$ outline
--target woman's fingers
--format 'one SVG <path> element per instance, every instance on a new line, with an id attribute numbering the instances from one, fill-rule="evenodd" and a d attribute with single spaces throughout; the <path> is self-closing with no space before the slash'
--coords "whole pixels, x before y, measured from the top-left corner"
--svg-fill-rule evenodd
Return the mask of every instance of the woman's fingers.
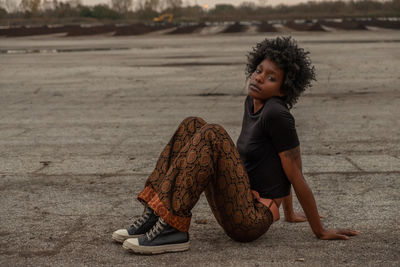
<path id="1" fill-rule="evenodd" d="M 328 229 L 330 230 L 326 230 L 320 238 L 326 240 L 348 240 L 349 238 L 349 236 L 354 236 L 359 234 L 359 231 L 347 229 Z"/>
<path id="2" fill-rule="evenodd" d="M 327 234 L 321 237 L 321 239 L 326 240 L 348 240 L 349 238 L 348 236 L 340 234 L 332 233 L 328 233 L 330 234 Z"/>
<path id="3" fill-rule="evenodd" d="M 338 233 L 349 236 L 355 236 L 359 234 L 359 231 L 347 229 L 339 229 Z"/>
<path id="4" fill-rule="evenodd" d="M 338 234 L 337 237 L 339 237 L 335 239 L 349 240 L 349 237 L 346 235 L 342 235 Z"/>

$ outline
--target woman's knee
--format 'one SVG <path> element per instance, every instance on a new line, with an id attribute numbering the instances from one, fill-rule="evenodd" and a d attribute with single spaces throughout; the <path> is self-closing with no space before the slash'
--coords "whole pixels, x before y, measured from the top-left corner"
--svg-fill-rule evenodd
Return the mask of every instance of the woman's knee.
<path id="1" fill-rule="evenodd" d="M 181 123 L 186 125 L 192 122 L 193 120 L 193 122 L 203 124 L 203 125 L 206 124 L 206 121 L 200 117 L 192 116 L 188 116 L 190 117 L 186 117 Z"/>
<path id="2" fill-rule="evenodd" d="M 192 116 L 185 118 L 180 124 L 178 127 L 177 134 L 187 132 L 191 134 L 192 134 L 196 132 L 207 123 L 202 119 L 203 118 Z"/>
<path id="3" fill-rule="evenodd" d="M 221 135 L 228 135 L 226 131 L 221 125 L 213 123 L 206 123 L 199 131 L 205 135 L 205 137 L 212 137 L 214 138 L 216 134 Z"/>

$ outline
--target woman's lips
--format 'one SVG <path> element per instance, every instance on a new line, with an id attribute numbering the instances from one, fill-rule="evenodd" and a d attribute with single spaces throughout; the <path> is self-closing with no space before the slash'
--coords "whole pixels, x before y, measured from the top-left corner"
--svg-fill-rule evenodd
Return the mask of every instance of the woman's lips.
<path id="1" fill-rule="evenodd" d="M 250 84 L 249 87 L 249 89 L 259 92 L 261 92 L 260 88 L 259 88 L 255 85 L 254 84 Z"/>

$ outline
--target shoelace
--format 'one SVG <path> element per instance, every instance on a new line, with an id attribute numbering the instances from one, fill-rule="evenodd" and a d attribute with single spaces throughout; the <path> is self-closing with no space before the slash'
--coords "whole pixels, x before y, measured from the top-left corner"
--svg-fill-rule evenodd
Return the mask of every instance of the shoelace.
<path id="1" fill-rule="evenodd" d="M 137 229 L 141 227 L 149 218 L 152 212 L 148 207 L 146 207 L 141 217 L 137 218 L 133 223 L 132 226 L 133 226 Z"/>
<path id="2" fill-rule="evenodd" d="M 163 229 L 167 226 L 167 223 L 162 220 L 164 219 L 160 218 L 159 219 L 157 222 L 146 234 L 147 239 L 151 240 L 155 238 L 156 236 L 160 234 Z"/>

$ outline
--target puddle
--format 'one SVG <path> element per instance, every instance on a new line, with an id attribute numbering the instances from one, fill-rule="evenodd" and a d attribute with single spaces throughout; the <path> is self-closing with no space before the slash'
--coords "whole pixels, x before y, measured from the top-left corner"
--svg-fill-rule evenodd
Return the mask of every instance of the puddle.
<path id="1" fill-rule="evenodd" d="M 317 44 L 319 43 L 323 44 L 336 43 L 348 43 L 350 44 L 355 43 L 353 44 L 362 43 L 399 43 L 400 41 L 400 40 L 394 39 L 391 39 L 387 40 L 305 40 L 300 42 L 303 43 L 313 43 Z"/>
<path id="2" fill-rule="evenodd" d="M 0 49 L 0 54 L 25 54 L 40 53 L 44 54 L 63 53 L 82 52 L 103 51 L 109 51 L 124 50 L 128 50 L 131 48 L 123 47 L 118 47 L 114 48 L 78 48 L 58 49 Z"/>
<path id="3" fill-rule="evenodd" d="M 242 62 L 184 62 L 182 63 L 169 63 L 156 65 L 154 66 L 170 67 L 176 67 L 195 66 L 221 66 L 240 65 L 244 63 Z M 153 66 L 155 65 L 151 65 Z"/>

